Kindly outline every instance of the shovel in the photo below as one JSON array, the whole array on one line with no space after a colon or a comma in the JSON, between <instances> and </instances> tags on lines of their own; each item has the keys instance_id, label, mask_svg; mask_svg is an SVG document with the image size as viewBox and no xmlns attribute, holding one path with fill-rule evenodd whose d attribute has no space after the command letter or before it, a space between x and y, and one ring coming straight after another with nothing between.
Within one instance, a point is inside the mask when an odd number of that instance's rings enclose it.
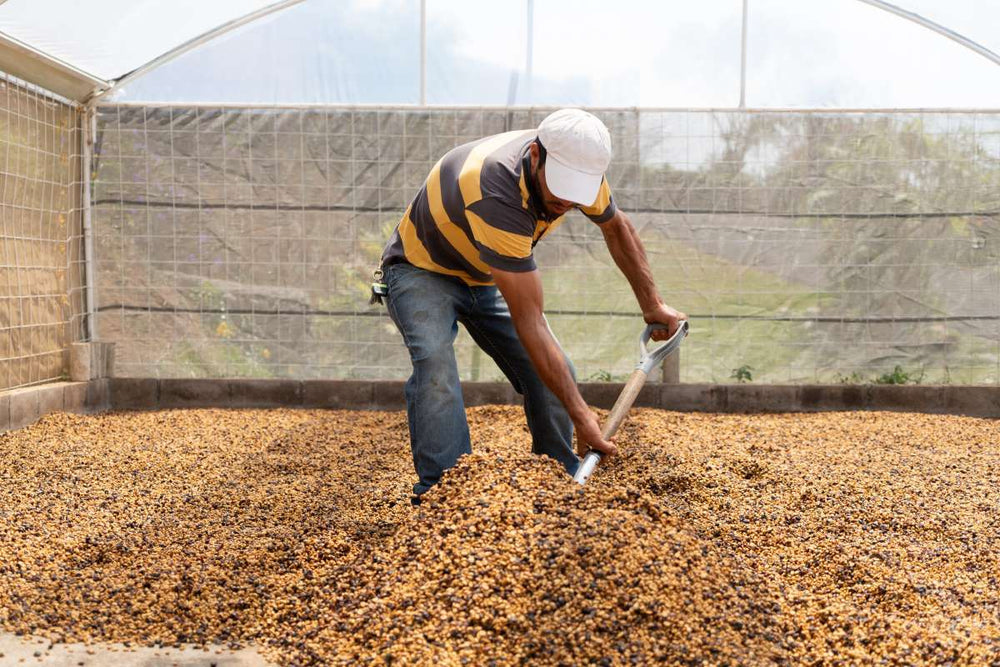
<instances>
[{"instance_id":1,"label":"shovel","mask_svg":"<svg viewBox=\"0 0 1000 667\"><path fill-rule=\"evenodd\" d=\"M617 399L602 430L603 440L609 440L620 426L653 368L660 364L670 353L677 349L688 331L688 321L682 320L676 332L661 346L650 352L647 347L651 335L654 330L668 329L660 324L648 324L639 338L640 357L639 362ZM587 481L602 458L602 454L591 449L584 457L574 477L574 481L582 485Z\"/></svg>"}]
</instances>

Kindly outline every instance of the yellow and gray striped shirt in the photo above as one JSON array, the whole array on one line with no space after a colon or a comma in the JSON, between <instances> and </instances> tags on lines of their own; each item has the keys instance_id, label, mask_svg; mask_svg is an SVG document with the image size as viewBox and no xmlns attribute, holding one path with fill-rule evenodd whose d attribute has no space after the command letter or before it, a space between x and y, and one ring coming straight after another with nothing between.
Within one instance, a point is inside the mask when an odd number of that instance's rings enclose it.
<instances>
[{"instance_id":1,"label":"yellow and gray striped shirt","mask_svg":"<svg viewBox=\"0 0 1000 667\"><path fill-rule=\"evenodd\" d=\"M522 130L495 135L456 147L443 156L435 166L398 225L383 253L383 265L404 261L429 271L458 277L470 285L492 285L491 267L509 271L529 271L535 268L532 250L539 239L562 222L563 216L549 220L539 198L526 181L527 149L537 135L536 130ZM593 206L578 208L594 222L601 223L614 217L616 207L605 179Z\"/></svg>"}]
</instances>

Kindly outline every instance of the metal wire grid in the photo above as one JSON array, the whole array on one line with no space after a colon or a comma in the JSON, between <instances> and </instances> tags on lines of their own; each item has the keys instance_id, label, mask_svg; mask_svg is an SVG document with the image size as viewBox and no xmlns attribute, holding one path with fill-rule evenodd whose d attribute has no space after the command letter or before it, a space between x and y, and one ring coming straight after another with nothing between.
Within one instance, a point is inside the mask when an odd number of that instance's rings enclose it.
<instances>
[{"instance_id":1,"label":"metal wire grid","mask_svg":"<svg viewBox=\"0 0 1000 667\"><path fill-rule=\"evenodd\" d=\"M781 382L866 380L899 367L924 381L998 382L1000 283L997 273L997 191L1000 115L988 113L884 113L597 110L612 130L616 154L608 177L618 201L640 228L667 301L692 314L695 334L684 347L683 381L729 381L740 367L757 379ZM408 375L408 360L391 323L364 301L367 277L387 236L436 159L454 145L506 129L536 126L548 109L215 108L118 106L100 108L94 205L100 338L118 341L119 374L146 376L242 376L399 378ZM626 373L633 360L633 338L640 326L628 287L608 259L598 228L573 218L537 247L551 323L584 378L607 379ZM500 372L462 335L457 347L464 378L497 379Z\"/></svg>"},{"instance_id":2,"label":"metal wire grid","mask_svg":"<svg viewBox=\"0 0 1000 667\"><path fill-rule=\"evenodd\" d=\"M501 115L489 126L457 127L454 114L427 114L421 119L342 112L315 111L291 119L267 110L189 110L183 126L151 125L143 109L122 110L101 109L95 206L97 224L99 304L98 327L101 337L135 343L145 360L136 362L120 349L119 367L123 373L135 362L139 373L320 376L325 377L398 377L407 364L387 320L358 297L389 231L432 165L432 149L454 146L460 129L465 140L504 126ZM171 173L172 191L150 192L149 168ZM143 346L149 331L168 332L172 343ZM289 346L304 346L315 354L309 359ZM183 323L184 337L174 335L174 323ZM386 365L385 358L395 352L396 366ZM106 133L110 122L117 123L118 133ZM382 154L396 156L391 164L378 158ZM168 168L160 153L172 160Z\"/></svg>"},{"instance_id":3,"label":"metal wire grid","mask_svg":"<svg viewBox=\"0 0 1000 667\"><path fill-rule=\"evenodd\" d=\"M82 299L82 261L80 237L80 152L76 109L37 89L0 72L0 216L0 387L7 389L46 382L65 376L68 342L81 335L84 310Z\"/></svg>"}]
</instances>

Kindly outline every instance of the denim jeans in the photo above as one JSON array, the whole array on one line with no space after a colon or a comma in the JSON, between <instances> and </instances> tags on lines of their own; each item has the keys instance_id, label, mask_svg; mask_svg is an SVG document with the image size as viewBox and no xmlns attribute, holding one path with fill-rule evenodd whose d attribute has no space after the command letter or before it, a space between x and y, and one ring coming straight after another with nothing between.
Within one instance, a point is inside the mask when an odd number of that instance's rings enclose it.
<instances>
[{"instance_id":1,"label":"denim jeans","mask_svg":"<svg viewBox=\"0 0 1000 667\"><path fill-rule=\"evenodd\" d=\"M405 386L409 430L414 464L419 480L412 488L417 497L438 482L443 472L455 464L460 455L472 452L453 344L458 332L458 322L462 323L479 346L490 355L524 400L524 409L532 439L532 451L558 460L571 476L580 464L572 446L573 425L561 401L543 384L519 339L507 304L495 286L469 287L458 279L424 270L404 263L388 266L386 273L388 312L402 335L410 355L413 371Z\"/></svg>"}]
</instances>

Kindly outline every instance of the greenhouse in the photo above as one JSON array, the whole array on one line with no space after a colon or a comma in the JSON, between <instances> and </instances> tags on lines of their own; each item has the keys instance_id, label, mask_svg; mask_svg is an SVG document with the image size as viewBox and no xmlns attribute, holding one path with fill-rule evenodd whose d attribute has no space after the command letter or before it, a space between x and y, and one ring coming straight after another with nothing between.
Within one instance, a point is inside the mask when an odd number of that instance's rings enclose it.
<instances>
[{"instance_id":1,"label":"greenhouse","mask_svg":"<svg viewBox=\"0 0 1000 667\"><path fill-rule=\"evenodd\" d=\"M1000 448L1000 7L988 0L713 0L706 2L375 0L102 0L0 0L0 657L56 664L991 664L1000 660L998 477ZM598 171L569 166L557 120L563 110L610 142ZM581 202L559 193L558 167L598 176L602 193ZM524 137L508 166L510 193L487 179L502 137ZM443 288L472 300L444 311L421 311ZM499 305L500 325L478 310L487 295ZM445 343L424 349L428 318ZM428 281L405 299L403 281Z\"/></svg>"}]
</instances>

